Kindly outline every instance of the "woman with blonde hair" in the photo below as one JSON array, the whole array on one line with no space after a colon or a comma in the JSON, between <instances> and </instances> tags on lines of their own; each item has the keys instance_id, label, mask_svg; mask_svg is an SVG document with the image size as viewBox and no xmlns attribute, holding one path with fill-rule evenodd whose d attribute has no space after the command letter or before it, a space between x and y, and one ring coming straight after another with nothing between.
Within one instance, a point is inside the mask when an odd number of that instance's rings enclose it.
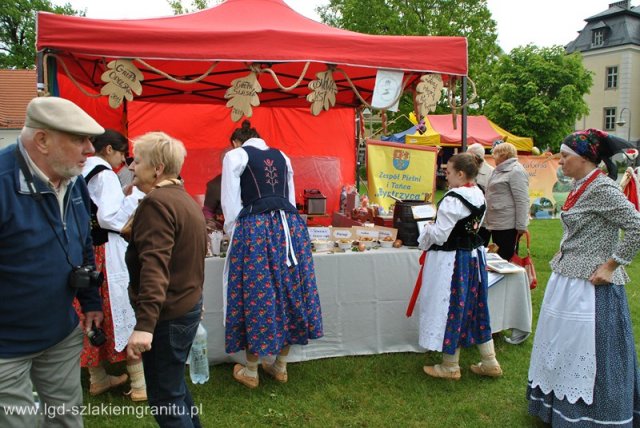
<instances>
[{"instance_id":1,"label":"woman with blonde hair","mask_svg":"<svg viewBox=\"0 0 640 428\"><path fill-rule=\"evenodd\" d=\"M517 151L514 145L504 141L494 147L492 153L496 166L489 179L485 193L485 197L487 204L487 211L483 225L489 232L489 236L485 240L486 247L490 238L498 247L498 253L504 260L510 260L513 256L517 239L527 230L529 219L529 185L528 174L522 165L518 162Z\"/></svg>"},{"instance_id":2,"label":"woman with blonde hair","mask_svg":"<svg viewBox=\"0 0 640 428\"><path fill-rule=\"evenodd\" d=\"M162 132L150 132L134 140L134 160L130 167L134 172L133 184L148 194L138 206L132 221L126 260L130 275L129 295L136 314L136 324L128 343L128 356L143 359L149 404L159 425L188 427L201 426L197 414L192 414L193 401L185 381L185 363L201 318L204 274L204 261L207 245L206 225L200 207L187 193L179 176L186 154L184 144Z\"/></svg>"}]
</instances>

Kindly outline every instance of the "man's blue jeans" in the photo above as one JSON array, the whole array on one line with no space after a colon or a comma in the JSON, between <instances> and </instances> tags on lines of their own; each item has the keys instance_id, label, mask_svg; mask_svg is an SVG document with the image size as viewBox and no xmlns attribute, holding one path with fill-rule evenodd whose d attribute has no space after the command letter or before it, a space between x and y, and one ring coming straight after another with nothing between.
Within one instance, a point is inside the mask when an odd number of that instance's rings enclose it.
<instances>
[{"instance_id":1,"label":"man's blue jeans","mask_svg":"<svg viewBox=\"0 0 640 428\"><path fill-rule=\"evenodd\" d=\"M180 318L158 322L154 332L151 350L142 353L149 405L154 413L155 418L160 427L167 428L201 427L198 413L201 408L195 406L185 380L185 364L201 318L202 303L201 301L186 314Z\"/></svg>"}]
</instances>

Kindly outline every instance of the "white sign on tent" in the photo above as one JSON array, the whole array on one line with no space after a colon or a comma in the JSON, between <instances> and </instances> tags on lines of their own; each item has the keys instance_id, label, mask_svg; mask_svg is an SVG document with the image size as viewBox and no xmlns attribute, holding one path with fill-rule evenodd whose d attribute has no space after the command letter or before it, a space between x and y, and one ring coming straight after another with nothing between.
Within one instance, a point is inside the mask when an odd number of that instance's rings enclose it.
<instances>
[{"instance_id":1,"label":"white sign on tent","mask_svg":"<svg viewBox=\"0 0 640 428\"><path fill-rule=\"evenodd\" d=\"M392 111L394 112L398 110L399 99L400 92L402 89L402 81L404 73L400 71L378 70L371 104L373 108Z\"/></svg>"}]
</instances>

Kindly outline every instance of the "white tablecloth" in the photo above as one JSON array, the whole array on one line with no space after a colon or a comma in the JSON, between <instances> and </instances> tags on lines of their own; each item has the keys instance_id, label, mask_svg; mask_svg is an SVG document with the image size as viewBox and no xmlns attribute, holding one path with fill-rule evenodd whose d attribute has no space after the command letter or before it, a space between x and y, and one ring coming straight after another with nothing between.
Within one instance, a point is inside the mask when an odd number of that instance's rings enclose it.
<instances>
[{"instance_id":1,"label":"white tablecloth","mask_svg":"<svg viewBox=\"0 0 640 428\"><path fill-rule=\"evenodd\" d=\"M376 354L390 352L425 352L418 344L417 313L411 318L404 316L418 273L420 250L403 248L399 249L378 249L360 253L314 254L314 260L323 316L324 337L310 342L308 346L292 346L288 361L299 361L338 356ZM524 272L507 275L489 289L489 308L493 332L514 328L527 332L531 332L532 314L530 293ZM224 351L224 332L222 312L222 274L224 258L207 258L205 265L204 301L206 310L204 322L208 332L209 361L216 363L244 360L244 355L227 355Z\"/></svg>"}]
</instances>

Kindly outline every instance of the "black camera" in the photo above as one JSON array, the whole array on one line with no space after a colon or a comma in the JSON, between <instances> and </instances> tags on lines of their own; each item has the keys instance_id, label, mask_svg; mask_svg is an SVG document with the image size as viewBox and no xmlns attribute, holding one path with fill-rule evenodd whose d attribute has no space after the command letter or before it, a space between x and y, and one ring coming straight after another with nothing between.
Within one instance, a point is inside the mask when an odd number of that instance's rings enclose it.
<instances>
[{"instance_id":1,"label":"black camera","mask_svg":"<svg viewBox=\"0 0 640 428\"><path fill-rule=\"evenodd\" d=\"M92 328L87 334L90 343L94 346L98 347L103 345L106 341L106 337L104 331L100 328L96 327L95 324L92 324Z\"/></svg>"},{"instance_id":2,"label":"black camera","mask_svg":"<svg viewBox=\"0 0 640 428\"><path fill-rule=\"evenodd\" d=\"M103 272L96 271L92 265L74 266L69 276L69 286L74 289L83 289L93 287L98 287L102 285L104 278Z\"/></svg>"}]
</instances>

